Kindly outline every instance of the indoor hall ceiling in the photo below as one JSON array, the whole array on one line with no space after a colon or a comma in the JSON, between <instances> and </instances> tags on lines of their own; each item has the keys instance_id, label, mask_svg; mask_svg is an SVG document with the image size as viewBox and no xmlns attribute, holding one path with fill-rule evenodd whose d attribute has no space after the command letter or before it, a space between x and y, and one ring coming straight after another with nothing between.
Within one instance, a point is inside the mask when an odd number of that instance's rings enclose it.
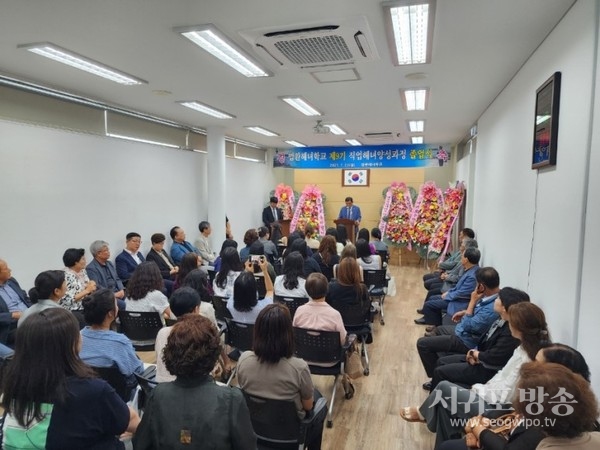
<instances>
[{"instance_id":1,"label":"indoor hall ceiling","mask_svg":"<svg viewBox=\"0 0 600 450\"><path fill-rule=\"evenodd\" d=\"M335 0L319 1L257 0L253 1L229 0L105 0L93 2L77 0L0 0L0 73L196 127L223 126L227 135L271 147L289 147L282 140L293 139L308 145L346 145L343 138L357 138L365 144L388 143L411 143L406 119L425 119L425 143L456 143L466 135L473 124L572 5L573 0L436 0L431 64L398 67L394 65L386 33L382 3L374 0ZM280 69L262 53L257 53L240 32L259 29L281 29L327 22L335 23L359 17L366 19L379 58L368 61L357 61L354 66L360 77L358 81L319 83L310 73L296 69ZM269 78L246 78L176 33L172 28L212 23L273 73ZM50 42L145 80L148 84L124 86L16 48L21 43ZM302 96L323 112L323 123L336 123L348 132L347 136L314 133L315 118L304 116L277 98L292 94ZM427 112L408 112L402 109L400 88L429 87L430 95ZM197 100L237 116L229 120L215 119L177 104L180 100ZM393 132L393 141L375 141L363 138L366 132ZM248 125L257 125L278 133L280 137L266 137L245 129ZM425 78L415 79L406 75L422 73Z\"/></svg>"}]
</instances>

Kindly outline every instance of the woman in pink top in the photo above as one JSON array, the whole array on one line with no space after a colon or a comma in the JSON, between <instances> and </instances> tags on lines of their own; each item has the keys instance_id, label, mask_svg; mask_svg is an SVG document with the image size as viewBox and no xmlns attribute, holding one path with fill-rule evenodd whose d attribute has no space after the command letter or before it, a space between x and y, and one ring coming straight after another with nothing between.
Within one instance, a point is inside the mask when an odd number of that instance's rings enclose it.
<instances>
[{"instance_id":1,"label":"woman in pink top","mask_svg":"<svg viewBox=\"0 0 600 450\"><path fill-rule=\"evenodd\" d=\"M294 327L324 331L338 331L340 334L340 340L343 346L346 339L346 331L340 313L329 305L325 300L328 290L329 284L326 277L320 273L311 273L306 280L305 288L310 298L308 303L299 307L296 311L293 322Z\"/></svg>"}]
</instances>

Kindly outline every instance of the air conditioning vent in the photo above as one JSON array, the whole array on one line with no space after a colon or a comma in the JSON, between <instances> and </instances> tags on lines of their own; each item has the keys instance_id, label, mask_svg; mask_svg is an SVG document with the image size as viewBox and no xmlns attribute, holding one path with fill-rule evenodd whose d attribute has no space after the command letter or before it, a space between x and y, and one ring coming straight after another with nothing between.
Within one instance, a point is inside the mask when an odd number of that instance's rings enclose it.
<instances>
[{"instance_id":1,"label":"air conditioning vent","mask_svg":"<svg viewBox=\"0 0 600 450\"><path fill-rule=\"evenodd\" d=\"M395 135L391 132L367 132L369 133L364 133L364 138L371 140L382 141L389 141L393 140L394 136Z\"/></svg>"},{"instance_id":2,"label":"air conditioning vent","mask_svg":"<svg viewBox=\"0 0 600 450\"><path fill-rule=\"evenodd\" d=\"M362 16L355 18L340 20L333 23L314 24L280 29L265 29L244 31L240 33L257 51L262 56L267 55L281 68L308 69L347 66L351 66L358 61L371 61L379 58L366 18Z\"/></svg>"}]
</instances>

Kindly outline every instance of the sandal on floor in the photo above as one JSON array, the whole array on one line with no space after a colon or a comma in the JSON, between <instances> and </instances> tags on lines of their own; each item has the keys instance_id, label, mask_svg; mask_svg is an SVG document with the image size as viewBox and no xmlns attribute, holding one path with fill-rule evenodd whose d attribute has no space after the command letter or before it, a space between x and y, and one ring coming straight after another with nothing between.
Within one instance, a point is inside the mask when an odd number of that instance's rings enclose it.
<instances>
[{"instance_id":1,"label":"sandal on floor","mask_svg":"<svg viewBox=\"0 0 600 450\"><path fill-rule=\"evenodd\" d=\"M402 409L401 408L400 414L401 418L402 418L408 422L415 422L426 423L425 419L421 416L417 408L413 407L406 407Z\"/></svg>"}]
</instances>

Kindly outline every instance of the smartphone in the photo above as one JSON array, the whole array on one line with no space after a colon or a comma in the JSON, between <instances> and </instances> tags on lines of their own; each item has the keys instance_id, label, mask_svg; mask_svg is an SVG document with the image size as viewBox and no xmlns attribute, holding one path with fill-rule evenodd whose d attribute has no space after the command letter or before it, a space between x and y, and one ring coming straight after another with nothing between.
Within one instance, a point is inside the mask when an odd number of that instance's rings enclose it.
<instances>
[{"instance_id":1,"label":"smartphone","mask_svg":"<svg viewBox=\"0 0 600 450\"><path fill-rule=\"evenodd\" d=\"M259 264L259 262L263 262L265 258L264 255L250 255L250 260L252 263Z\"/></svg>"}]
</instances>

